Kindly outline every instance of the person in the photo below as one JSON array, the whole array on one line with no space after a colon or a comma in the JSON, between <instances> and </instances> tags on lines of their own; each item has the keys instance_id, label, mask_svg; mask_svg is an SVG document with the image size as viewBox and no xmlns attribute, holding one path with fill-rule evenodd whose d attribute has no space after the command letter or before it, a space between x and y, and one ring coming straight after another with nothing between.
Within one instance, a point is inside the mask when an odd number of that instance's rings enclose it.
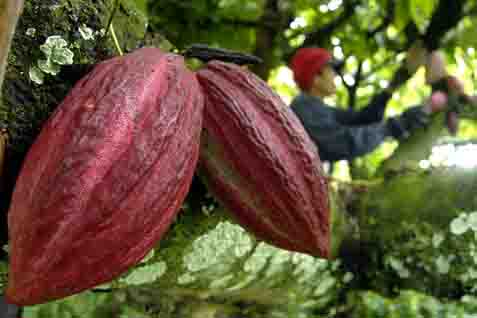
<instances>
[{"instance_id":1,"label":"person","mask_svg":"<svg viewBox=\"0 0 477 318\"><path fill-rule=\"evenodd\" d=\"M399 116L383 120L386 105L392 94L393 85L376 95L365 108L359 111L345 110L327 105L323 99L336 93L336 88L334 80L337 74L335 70L336 62L332 59L332 55L325 48L300 48L293 57L290 66L293 72L294 79L301 91L301 93L291 101L291 108L297 116L312 139L317 145L320 157L324 161L350 160L368 153L374 150L388 137L400 140L406 139L415 129L426 126L429 120L429 108L418 106L411 107Z\"/></svg>"}]
</instances>

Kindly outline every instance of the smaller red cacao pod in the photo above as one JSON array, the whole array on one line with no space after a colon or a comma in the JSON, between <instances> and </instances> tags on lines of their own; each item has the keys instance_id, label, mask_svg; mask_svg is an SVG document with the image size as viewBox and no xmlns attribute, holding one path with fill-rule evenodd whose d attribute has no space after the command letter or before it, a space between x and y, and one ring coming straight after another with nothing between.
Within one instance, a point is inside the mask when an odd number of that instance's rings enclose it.
<instances>
[{"instance_id":1,"label":"smaller red cacao pod","mask_svg":"<svg viewBox=\"0 0 477 318\"><path fill-rule=\"evenodd\" d=\"M8 217L10 241L10 265L7 298L11 303L22 305L36 304L68 296L113 279L141 260L165 233L179 210L189 188L198 158L203 102L201 91L194 73L186 68L182 57L172 54L165 54L158 49L144 48L122 57L113 58L98 65L76 85L48 121L28 153L16 184Z\"/></svg>"},{"instance_id":2,"label":"smaller red cacao pod","mask_svg":"<svg viewBox=\"0 0 477 318\"><path fill-rule=\"evenodd\" d=\"M253 233L258 238L285 249L325 257L329 256L330 233L327 185L322 175L321 164L316 147L297 118L279 96L272 91L266 83L246 69L227 63L213 61L198 71L197 75L205 96L204 120L203 124L205 129L201 140L200 161L203 176L209 189L222 204L229 210L240 224Z\"/></svg>"}]
</instances>

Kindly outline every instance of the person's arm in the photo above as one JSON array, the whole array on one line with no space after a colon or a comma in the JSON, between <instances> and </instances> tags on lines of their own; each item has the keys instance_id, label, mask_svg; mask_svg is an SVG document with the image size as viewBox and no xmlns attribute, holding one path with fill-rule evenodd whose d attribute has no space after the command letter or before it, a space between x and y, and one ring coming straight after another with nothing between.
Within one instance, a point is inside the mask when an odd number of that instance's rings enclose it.
<instances>
[{"instance_id":1,"label":"person's arm","mask_svg":"<svg viewBox=\"0 0 477 318\"><path fill-rule=\"evenodd\" d=\"M386 88L380 93L375 95L364 109L356 112L348 111L339 111L339 120L342 124L351 125L366 125L368 124L382 121L387 103L392 96L393 92L413 74L417 71L418 68L426 64L428 56L427 50L422 45L420 42L416 42L407 52L406 62L405 62L404 67L396 71L387 88Z\"/></svg>"},{"instance_id":2,"label":"person's arm","mask_svg":"<svg viewBox=\"0 0 477 318\"><path fill-rule=\"evenodd\" d=\"M304 103L295 103L292 107L292 109L302 123L308 134L318 147L320 158L326 161L334 161L344 159L350 159L372 151L389 135L389 130L384 122L360 126L351 126L343 125L337 120L335 110L325 105L316 105Z\"/></svg>"},{"instance_id":3,"label":"person's arm","mask_svg":"<svg viewBox=\"0 0 477 318\"><path fill-rule=\"evenodd\" d=\"M343 125L336 120L327 109L323 108L314 107L310 105L299 105L292 108L311 138L317 145L321 160L328 161L347 160L355 158L370 152L376 148L384 141L386 137L392 137L398 139L402 139L406 138L410 135L410 131L426 125L428 117L421 107L414 107L408 110L401 115L382 122L359 126L351 126Z\"/></svg>"},{"instance_id":4,"label":"person's arm","mask_svg":"<svg viewBox=\"0 0 477 318\"><path fill-rule=\"evenodd\" d=\"M382 121L387 103L393 94L389 91L385 90L384 91L374 96L366 107L359 111L355 111L337 110L337 119L341 124L346 125L365 125Z\"/></svg>"},{"instance_id":5,"label":"person's arm","mask_svg":"<svg viewBox=\"0 0 477 318\"><path fill-rule=\"evenodd\" d=\"M336 122L311 121L306 118L300 119L309 135L317 145L321 159L325 161L334 161L354 158L363 155L372 151L383 142L386 137L389 136L389 131L385 123L376 123L364 126L346 126Z\"/></svg>"}]
</instances>

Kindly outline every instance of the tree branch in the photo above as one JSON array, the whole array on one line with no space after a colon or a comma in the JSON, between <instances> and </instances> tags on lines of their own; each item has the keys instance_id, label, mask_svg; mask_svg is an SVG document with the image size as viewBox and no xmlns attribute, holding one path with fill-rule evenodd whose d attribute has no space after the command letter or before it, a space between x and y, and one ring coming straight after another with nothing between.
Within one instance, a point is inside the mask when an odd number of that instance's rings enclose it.
<instances>
[{"instance_id":1,"label":"tree branch","mask_svg":"<svg viewBox=\"0 0 477 318\"><path fill-rule=\"evenodd\" d=\"M363 62L359 61L357 70L354 76L354 83L348 90L349 99L348 106L349 110L352 110L356 108L356 98L357 90L362 79L362 70Z\"/></svg>"},{"instance_id":2,"label":"tree branch","mask_svg":"<svg viewBox=\"0 0 477 318\"><path fill-rule=\"evenodd\" d=\"M464 14L464 8L465 0L440 0L438 5L431 19L431 21L423 37L423 41L425 46L429 51L436 50L440 45L441 40L449 30L455 27L462 18Z\"/></svg>"},{"instance_id":3,"label":"tree branch","mask_svg":"<svg viewBox=\"0 0 477 318\"><path fill-rule=\"evenodd\" d=\"M384 30L393 22L395 13L395 2L394 0L390 0L388 3L388 8L387 6L386 13L387 13L383 19L382 23L374 29L367 32L367 37L370 38L374 37L376 34Z\"/></svg>"},{"instance_id":4,"label":"tree branch","mask_svg":"<svg viewBox=\"0 0 477 318\"><path fill-rule=\"evenodd\" d=\"M353 0L351 1L344 1L344 5L342 13L334 20L324 25L318 29L312 32L305 34L305 39L302 47L313 46L311 45L319 46L323 43L324 39L328 37L332 33L354 14L355 10L354 11L355 7L360 1Z\"/></svg>"},{"instance_id":5,"label":"tree branch","mask_svg":"<svg viewBox=\"0 0 477 318\"><path fill-rule=\"evenodd\" d=\"M438 6L435 10L428 28L423 36L419 33L418 29L414 22L411 22L403 29L407 39L403 49L409 48L416 40L422 39L425 47L429 50L434 50L438 48L442 39L449 30L455 27L463 16L464 0L440 0ZM404 65L401 65L395 72L391 81L391 91L397 89L409 79L414 74L410 74Z\"/></svg>"},{"instance_id":6,"label":"tree branch","mask_svg":"<svg viewBox=\"0 0 477 318\"><path fill-rule=\"evenodd\" d=\"M259 26L256 30L256 44L253 54L263 59L264 63L253 66L252 69L257 75L264 79L267 78L271 68L275 65L276 60L272 48L275 47L277 36L280 36L289 25L290 17L288 13L284 12L280 9L278 0L267 0L263 14L258 22Z\"/></svg>"},{"instance_id":7,"label":"tree branch","mask_svg":"<svg viewBox=\"0 0 477 318\"><path fill-rule=\"evenodd\" d=\"M472 16L477 15L477 5L475 6L474 6L464 12L464 16Z\"/></svg>"},{"instance_id":8,"label":"tree branch","mask_svg":"<svg viewBox=\"0 0 477 318\"><path fill-rule=\"evenodd\" d=\"M220 19L221 23L223 23L228 25L237 26L251 28L257 28L264 25L260 21L246 20L234 19L226 18L222 18Z\"/></svg>"}]
</instances>

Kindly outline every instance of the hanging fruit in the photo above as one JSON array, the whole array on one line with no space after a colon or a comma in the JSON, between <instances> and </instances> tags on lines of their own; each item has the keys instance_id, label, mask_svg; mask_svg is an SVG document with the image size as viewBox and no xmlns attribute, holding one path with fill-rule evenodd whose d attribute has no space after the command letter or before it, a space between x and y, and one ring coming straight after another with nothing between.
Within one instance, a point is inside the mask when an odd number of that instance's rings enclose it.
<instances>
[{"instance_id":1,"label":"hanging fruit","mask_svg":"<svg viewBox=\"0 0 477 318\"><path fill-rule=\"evenodd\" d=\"M209 189L240 223L259 238L284 249L306 253L322 257L328 257L330 241L329 209L326 184L321 167L321 163L315 146L299 121L278 95L273 92L267 84L251 72L234 64L212 61L197 73L205 97L204 120L204 130L201 142L200 161L204 177Z\"/></svg>"},{"instance_id":2,"label":"hanging fruit","mask_svg":"<svg viewBox=\"0 0 477 318\"><path fill-rule=\"evenodd\" d=\"M186 68L182 57L174 54L166 54L155 48L142 48L130 54L100 63L75 86L47 122L28 153L15 187L9 212L10 258L9 280L6 295L11 304L27 305L41 303L70 295L111 280L141 260L165 233L179 210L189 188L198 158L203 102L202 95L195 74Z\"/></svg>"}]
</instances>

